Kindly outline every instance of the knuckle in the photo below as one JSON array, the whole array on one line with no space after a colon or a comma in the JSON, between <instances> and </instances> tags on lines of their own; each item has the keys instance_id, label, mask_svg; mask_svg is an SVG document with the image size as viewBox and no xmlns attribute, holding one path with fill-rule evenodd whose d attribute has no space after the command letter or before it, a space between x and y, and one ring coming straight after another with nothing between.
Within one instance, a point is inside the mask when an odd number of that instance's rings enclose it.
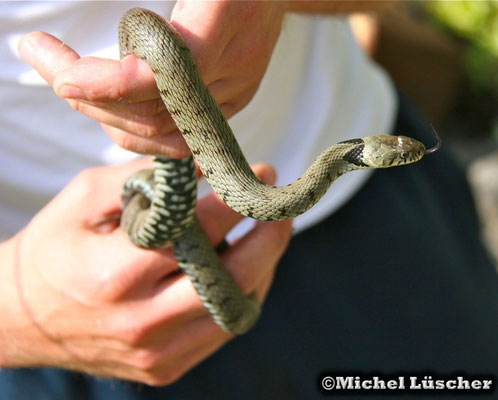
<instances>
[{"instance_id":1,"label":"knuckle","mask_svg":"<svg viewBox=\"0 0 498 400\"><path fill-rule=\"evenodd\" d=\"M146 139L153 138L160 135L165 122L161 118L157 117L151 117L144 121L128 120L126 121L125 130L128 132L132 132L137 135L141 137Z\"/></svg>"},{"instance_id":2,"label":"knuckle","mask_svg":"<svg viewBox=\"0 0 498 400\"><path fill-rule=\"evenodd\" d=\"M77 100L71 99L67 99L68 104L70 105L73 110L83 113L83 103Z\"/></svg>"},{"instance_id":3,"label":"knuckle","mask_svg":"<svg viewBox=\"0 0 498 400\"><path fill-rule=\"evenodd\" d=\"M113 335L120 340L133 348L139 347L143 343L145 338L149 332L149 328L144 324L140 322L130 322L130 318L121 323L112 330L114 330ZM139 357L134 364L137 365L137 361L143 360L143 357Z\"/></svg>"},{"instance_id":4,"label":"knuckle","mask_svg":"<svg viewBox=\"0 0 498 400\"><path fill-rule=\"evenodd\" d=\"M95 188L95 183L98 178L99 174L99 168L90 168L79 172L75 177L72 182L72 190L76 192L79 197L84 199L92 195Z\"/></svg>"},{"instance_id":5,"label":"knuckle","mask_svg":"<svg viewBox=\"0 0 498 400\"><path fill-rule=\"evenodd\" d=\"M123 343L130 348L132 357L130 363L135 365L136 358L141 359L145 356L139 352L142 351L145 342L150 334L152 329L152 325L147 319L144 313L138 313L136 309L132 308L132 309L117 312L109 316L106 329L109 335Z\"/></svg>"},{"instance_id":6,"label":"knuckle","mask_svg":"<svg viewBox=\"0 0 498 400\"><path fill-rule=\"evenodd\" d=\"M266 68L267 61L270 57L271 53L271 44L269 40L266 36L261 34L258 34L253 36L250 43L245 47L243 52L238 52L237 56L237 62L239 65L250 66L253 71L256 66L257 75L262 76ZM257 76L254 73L253 76Z\"/></svg>"},{"instance_id":7,"label":"knuckle","mask_svg":"<svg viewBox=\"0 0 498 400\"><path fill-rule=\"evenodd\" d=\"M93 277L94 281L92 283L92 297L99 303L103 305L111 305L119 303L129 291L130 283L123 279L123 276L134 267L133 262L120 264L120 268L95 273ZM139 340L135 339L137 329L135 328L131 331L136 333L130 336L130 341Z\"/></svg>"},{"instance_id":8,"label":"knuckle","mask_svg":"<svg viewBox=\"0 0 498 400\"><path fill-rule=\"evenodd\" d=\"M204 80L208 80L209 77L210 79L210 74L212 74L214 68L214 64L213 63L212 58L209 58L202 53L203 54L197 54L196 57L196 62L197 68L200 74L203 78Z\"/></svg>"},{"instance_id":9,"label":"knuckle","mask_svg":"<svg viewBox=\"0 0 498 400\"><path fill-rule=\"evenodd\" d=\"M257 284L259 276L259 270L261 269L262 265L254 260L249 261L245 260L241 260L238 262L237 258L232 259L234 266L242 266L245 268L233 268L230 272L233 278L237 285L244 294L248 295L253 292Z\"/></svg>"},{"instance_id":10,"label":"knuckle","mask_svg":"<svg viewBox=\"0 0 498 400\"><path fill-rule=\"evenodd\" d=\"M150 124L144 125L143 127L141 136L145 138L152 138L157 136L160 135L161 131L162 125L160 121L155 121Z\"/></svg>"},{"instance_id":11,"label":"knuckle","mask_svg":"<svg viewBox=\"0 0 498 400\"><path fill-rule=\"evenodd\" d=\"M138 350L133 354L131 362L135 368L141 371L146 373L150 378L154 378L157 374L155 372L161 364L162 357L158 356L158 351L147 348L143 348Z\"/></svg>"},{"instance_id":12,"label":"knuckle","mask_svg":"<svg viewBox=\"0 0 498 400\"><path fill-rule=\"evenodd\" d=\"M125 85L122 81L121 84L109 87L106 97L110 100L118 103L124 100L128 94L125 88L124 87Z\"/></svg>"},{"instance_id":13,"label":"knuckle","mask_svg":"<svg viewBox=\"0 0 498 400\"><path fill-rule=\"evenodd\" d=\"M115 133L111 135L113 140L118 146L123 148L127 150L133 151L135 149L136 145L136 139L130 134L126 132L122 131L118 132L120 133Z\"/></svg>"},{"instance_id":14,"label":"knuckle","mask_svg":"<svg viewBox=\"0 0 498 400\"><path fill-rule=\"evenodd\" d=\"M250 88L251 89L240 95L238 99L234 105L234 109L233 112L234 114L239 111L245 108L249 103L252 99L258 88L259 84L259 82L255 84Z\"/></svg>"},{"instance_id":15,"label":"knuckle","mask_svg":"<svg viewBox=\"0 0 498 400\"><path fill-rule=\"evenodd\" d=\"M165 106L161 98L157 98L149 101L145 101L136 103L132 103L128 105L130 113L135 116L141 118L154 117L164 112Z\"/></svg>"}]
</instances>

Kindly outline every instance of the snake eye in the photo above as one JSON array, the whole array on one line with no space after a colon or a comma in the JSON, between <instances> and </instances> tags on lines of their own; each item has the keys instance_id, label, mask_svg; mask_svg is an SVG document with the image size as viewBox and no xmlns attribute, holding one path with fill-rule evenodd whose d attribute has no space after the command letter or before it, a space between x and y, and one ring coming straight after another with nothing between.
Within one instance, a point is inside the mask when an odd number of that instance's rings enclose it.
<instances>
[{"instance_id":1,"label":"snake eye","mask_svg":"<svg viewBox=\"0 0 498 400\"><path fill-rule=\"evenodd\" d=\"M402 159L404 159L408 158L409 154L409 153L405 151L400 154L400 155Z\"/></svg>"}]
</instances>

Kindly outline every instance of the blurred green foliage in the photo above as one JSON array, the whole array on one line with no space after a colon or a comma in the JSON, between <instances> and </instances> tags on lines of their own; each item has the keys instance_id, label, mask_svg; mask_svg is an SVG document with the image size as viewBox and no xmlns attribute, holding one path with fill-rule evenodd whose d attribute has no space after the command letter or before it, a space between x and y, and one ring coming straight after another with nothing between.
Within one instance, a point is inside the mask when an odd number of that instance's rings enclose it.
<instances>
[{"instance_id":1,"label":"blurred green foliage","mask_svg":"<svg viewBox=\"0 0 498 400\"><path fill-rule=\"evenodd\" d=\"M435 18L438 23L458 37L464 39L468 44L465 56L465 68L470 81L478 89L490 90L498 96L498 1L494 0L467 0L465 1L434 1L425 3L426 11Z\"/></svg>"}]
</instances>

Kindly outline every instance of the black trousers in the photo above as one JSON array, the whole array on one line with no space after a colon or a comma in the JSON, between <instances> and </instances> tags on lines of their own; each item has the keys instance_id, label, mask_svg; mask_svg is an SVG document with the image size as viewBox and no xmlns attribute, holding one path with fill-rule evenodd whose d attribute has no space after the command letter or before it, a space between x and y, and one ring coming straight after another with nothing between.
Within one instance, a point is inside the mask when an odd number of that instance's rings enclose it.
<instances>
[{"instance_id":1,"label":"black trousers","mask_svg":"<svg viewBox=\"0 0 498 400\"><path fill-rule=\"evenodd\" d=\"M168 398L237 399L306 399L323 396L318 390L318 378L323 371L353 370L363 374L375 371L387 374L403 371L418 373L428 370L435 374L448 374L458 370L470 374L498 374L498 276L479 239L479 229L471 195L463 174L444 147L441 151L413 165L376 172L356 196L331 217L295 237L281 262L261 319L253 331L233 341L170 387L160 388L87 377L69 372L53 370L4 370L0 376L0 397L8 399L164 399ZM400 97L400 108L395 132L416 138L431 146L435 142L426 124L404 99Z\"/></svg>"}]
</instances>

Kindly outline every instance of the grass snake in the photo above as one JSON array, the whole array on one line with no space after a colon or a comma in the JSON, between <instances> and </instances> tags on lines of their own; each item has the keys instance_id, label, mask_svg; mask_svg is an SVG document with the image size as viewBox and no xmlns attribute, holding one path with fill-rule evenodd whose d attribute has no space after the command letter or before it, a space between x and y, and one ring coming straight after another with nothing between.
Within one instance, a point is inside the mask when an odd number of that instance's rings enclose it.
<instances>
[{"instance_id":1,"label":"grass snake","mask_svg":"<svg viewBox=\"0 0 498 400\"><path fill-rule=\"evenodd\" d=\"M192 55L178 32L165 20L151 11L137 8L129 10L121 19L119 26L120 57L133 54L147 62L154 74L161 98L187 143L202 172L215 192L234 210L245 216L260 220L281 220L296 217L312 207L338 177L350 171L368 168L387 168L419 161L425 154L438 150L440 142L428 151L422 143L405 136L379 135L344 141L333 146L321 153L308 169L297 181L281 187L270 186L259 180L251 169L218 105L210 93L197 69ZM156 249L171 244L180 268L190 279L206 308L216 323L224 330L233 334L242 334L252 327L260 313L260 306L254 294L247 296L241 291L223 265L195 217L196 191L196 172L193 158L174 159L163 156L154 156L154 169L141 171L129 178L123 190L123 211L121 226L135 244L143 248Z\"/></svg>"}]
</instances>

